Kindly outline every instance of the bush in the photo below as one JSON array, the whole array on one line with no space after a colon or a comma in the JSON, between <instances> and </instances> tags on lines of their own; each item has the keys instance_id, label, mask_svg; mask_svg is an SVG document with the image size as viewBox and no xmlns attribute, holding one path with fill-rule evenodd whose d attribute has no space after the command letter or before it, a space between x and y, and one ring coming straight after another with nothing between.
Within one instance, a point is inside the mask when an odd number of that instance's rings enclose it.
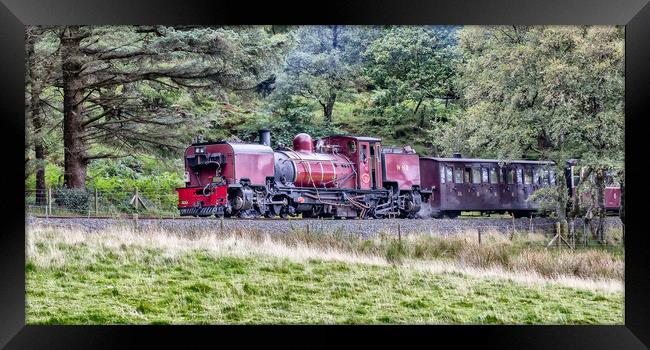
<instances>
[{"instance_id":1,"label":"bush","mask_svg":"<svg viewBox=\"0 0 650 350\"><path fill-rule=\"evenodd\" d=\"M62 188L54 190L53 195L55 198L55 202L59 207L63 207L68 210L83 212L89 211L90 207L90 199L91 195L86 189L80 188Z\"/></svg>"}]
</instances>

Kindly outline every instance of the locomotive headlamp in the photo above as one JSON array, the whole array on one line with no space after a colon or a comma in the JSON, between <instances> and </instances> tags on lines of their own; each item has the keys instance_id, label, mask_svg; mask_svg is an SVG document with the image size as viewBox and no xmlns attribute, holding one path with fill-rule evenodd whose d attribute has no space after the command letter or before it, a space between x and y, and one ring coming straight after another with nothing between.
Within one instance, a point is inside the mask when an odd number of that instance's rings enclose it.
<instances>
[{"instance_id":1,"label":"locomotive headlamp","mask_svg":"<svg viewBox=\"0 0 650 350\"><path fill-rule=\"evenodd\" d=\"M215 183L221 183L223 179L221 176L215 176L212 178L212 182Z\"/></svg>"},{"instance_id":2,"label":"locomotive headlamp","mask_svg":"<svg viewBox=\"0 0 650 350\"><path fill-rule=\"evenodd\" d=\"M205 147L195 147L195 154L205 154Z\"/></svg>"}]
</instances>

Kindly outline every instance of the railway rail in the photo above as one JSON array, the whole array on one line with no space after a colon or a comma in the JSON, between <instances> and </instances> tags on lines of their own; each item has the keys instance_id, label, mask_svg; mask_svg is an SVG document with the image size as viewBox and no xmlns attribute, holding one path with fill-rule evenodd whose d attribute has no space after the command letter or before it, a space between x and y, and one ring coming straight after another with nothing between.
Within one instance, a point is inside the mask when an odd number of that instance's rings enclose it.
<instances>
[{"instance_id":1,"label":"railway rail","mask_svg":"<svg viewBox=\"0 0 650 350\"><path fill-rule=\"evenodd\" d=\"M119 226L137 227L144 230L162 230L182 233L201 232L259 232L271 234L279 234L297 230L319 233L351 234L367 237L382 234L399 234L406 235L413 234L446 235L480 231L485 232L493 231L508 234L526 234L531 232L552 234L555 229L555 220L548 218L519 219L505 218L473 218L469 217L453 219L422 219L418 220L398 219L363 220L359 219L334 220L328 219L292 219L270 218L251 219L229 218L220 219L214 218L183 218L139 217L137 222L132 218L98 217L83 217L63 216L59 217L29 216L27 220L27 227L38 226L69 228L75 228L90 232L104 230ZM621 226L619 218L611 217L606 220L606 229L617 229ZM582 231L582 221L576 221L575 226L578 231Z\"/></svg>"}]
</instances>

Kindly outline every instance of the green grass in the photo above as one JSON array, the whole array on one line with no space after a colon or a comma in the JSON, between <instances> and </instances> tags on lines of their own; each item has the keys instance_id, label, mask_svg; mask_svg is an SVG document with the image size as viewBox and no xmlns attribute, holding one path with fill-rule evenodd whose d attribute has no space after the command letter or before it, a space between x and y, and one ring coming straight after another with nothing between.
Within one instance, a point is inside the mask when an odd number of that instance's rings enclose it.
<instances>
[{"instance_id":1,"label":"green grass","mask_svg":"<svg viewBox=\"0 0 650 350\"><path fill-rule=\"evenodd\" d=\"M55 243L66 260L61 264L40 264L30 259L26 267L27 297L27 324L132 324L313 323L432 323L493 324L623 324L623 293L580 289L541 284L537 286L523 285L503 279L490 279L471 277L457 273L434 273L412 270L395 265L381 266L310 259L302 262L270 256L219 256L204 250L190 250L173 257L163 254L163 249L124 244L111 248L107 245L99 249L90 243ZM49 249L46 244L36 242L36 252Z\"/></svg>"}]
</instances>

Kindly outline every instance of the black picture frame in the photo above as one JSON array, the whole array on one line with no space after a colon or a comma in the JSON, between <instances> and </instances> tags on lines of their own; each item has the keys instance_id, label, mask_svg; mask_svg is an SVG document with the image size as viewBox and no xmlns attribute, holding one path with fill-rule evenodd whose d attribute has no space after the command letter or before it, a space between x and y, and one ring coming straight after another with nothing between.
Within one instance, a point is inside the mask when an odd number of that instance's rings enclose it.
<instances>
[{"instance_id":1,"label":"black picture frame","mask_svg":"<svg viewBox=\"0 0 650 350\"><path fill-rule=\"evenodd\" d=\"M602 0L555 0L520 2L507 0L469 1L369 1L280 4L276 2L228 2L88 0L84 1L62 0L49 2L10 0L0 0L0 110L4 127L2 157L6 176L2 184L0 207L4 228L0 236L0 345L9 348L75 348L138 347L159 342L187 346L200 340L219 346L231 339L239 346L262 341L267 345L280 338L296 338L296 331L305 338L295 342L316 342L320 345L341 343L343 336L356 336L365 345L393 340L403 344L416 339L430 346L446 344L465 345L469 342L500 348L647 348L650 343L650 303L649 242L643 220L648 188L643 186L645 153L643 141L647 129L643 128L644 120L650 117L647 106L650 101L650 7L647 0L612 1ZM625 150L626 183L625 326L403 326L386 328L377 326L295 327L260 326L246 327L220 326L183 327L171 326L25 326L25 233L23 183L19 165L23 153L16 148L24 139L25 128L24 107L24 78L25 64L24 25L31 24L332 24L605 24L626 26Z\"/></svg>"}]
</instances>

